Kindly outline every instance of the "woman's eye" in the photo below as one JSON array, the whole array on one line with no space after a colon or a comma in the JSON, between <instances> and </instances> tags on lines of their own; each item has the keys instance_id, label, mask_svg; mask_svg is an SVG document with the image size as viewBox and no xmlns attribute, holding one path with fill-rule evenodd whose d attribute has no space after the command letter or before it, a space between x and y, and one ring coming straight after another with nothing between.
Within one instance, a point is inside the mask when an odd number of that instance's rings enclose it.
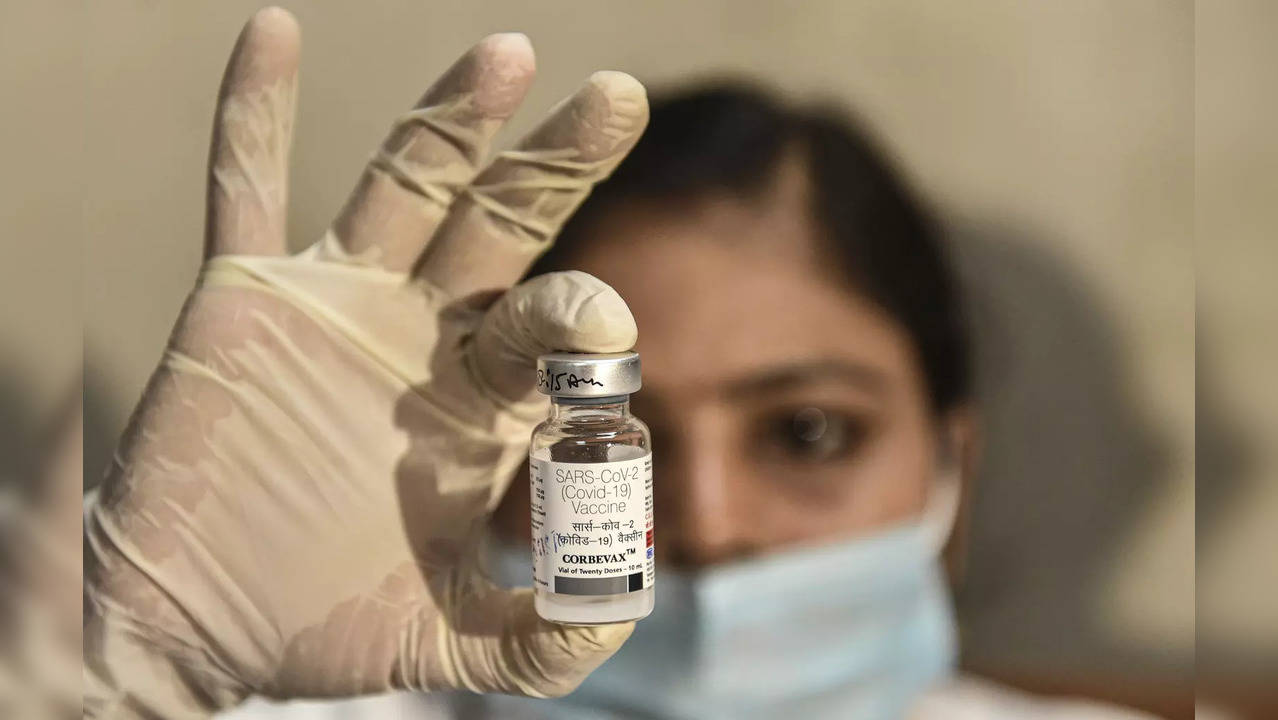
<instances>
[{"instance_id":1,"label":"woman's eye","mask_svg":"<svg viewBox=\"0 0 1278 720\"><path fill-rule=\"evenodd\" d=\"M841 412L812 407L804 407L799 409L777 413L765 424L767 437L763 440L773 453L778 453L788 459L806 462L825 462L843 459L856 449L867 434L867 424L863 419Z\"/></svg>"}]
</instances>

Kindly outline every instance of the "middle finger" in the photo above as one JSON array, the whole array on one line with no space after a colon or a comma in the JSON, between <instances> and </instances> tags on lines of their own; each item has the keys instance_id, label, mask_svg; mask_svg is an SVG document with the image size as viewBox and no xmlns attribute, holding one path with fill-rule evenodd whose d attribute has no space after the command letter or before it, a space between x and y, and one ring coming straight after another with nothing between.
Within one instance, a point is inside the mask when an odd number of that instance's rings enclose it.
<instances>
[{"instance_id":1,"label":"middle finger","mask_svg":"<svg viewBox=\"0 0 1278 720\"><path fill-rule=\"evenodd\" d=\"M536 64L529 39L520 33L502 33L486 37L455 63L424 95L415 108L400 118L365 169L356 187L332 226L332 239L338 244L327 252L343 254L345 259L398 271L408 270L437 227L458 191L470 182L486 154L491 140L521 103L533 79Z\"/></svg>"},{"instance_id":2,"label":"middle finger","mask_svg":"<svg viewBox=\"0 0 1278 720\"><path fill-rule=\"evenodd\" d=\"M596 183L607 177L634 145L646 126L649 111L644 87L631 76L615 71L595 72L581 88L518 145L517 149L500 153L456 201L414 270L418 276L454 297L505 289L516 283L539 254L547 249L557 233Z\"/></svg>"}]
</instances>

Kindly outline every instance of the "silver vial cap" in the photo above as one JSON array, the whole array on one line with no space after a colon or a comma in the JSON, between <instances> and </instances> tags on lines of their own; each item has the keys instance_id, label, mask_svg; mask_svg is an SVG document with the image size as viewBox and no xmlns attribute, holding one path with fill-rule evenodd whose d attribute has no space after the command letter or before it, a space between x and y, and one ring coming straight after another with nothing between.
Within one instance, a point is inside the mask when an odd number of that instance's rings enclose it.
<instances>
[{"instance_id":1,"label":"silver vial cap","mask_svg":"<svg viewBox=\"0 0 1278 720\"><path fill-rule=\"evenodd\" d=\"M581 353L557 352L540 355L537 360L537 389L543 394L563 398L604 398L630 395L641 388L641 369L639 353L628 351L616 353Z\"/></svg>"}]
</instances>

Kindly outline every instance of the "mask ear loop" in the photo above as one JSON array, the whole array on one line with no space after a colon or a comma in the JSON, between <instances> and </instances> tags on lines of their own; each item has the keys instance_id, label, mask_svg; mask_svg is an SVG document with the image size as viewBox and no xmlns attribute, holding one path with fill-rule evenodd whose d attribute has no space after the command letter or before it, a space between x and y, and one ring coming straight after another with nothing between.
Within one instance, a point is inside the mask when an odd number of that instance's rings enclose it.
<instances>
[{"instance_id":1,"label":"mask ear loop","mask_svg":"<svg viewBox=\"0 0 1278 720\"><path fill-rule=\"evenodd\" d=\"M932 484L927 502L921 517L921 524L927 545L935 556L940 556L947 544L956 522L961 499L961 479L960 464L955 457L946 438L942 438L941 469Z\"/></svg>"}]
</instances>

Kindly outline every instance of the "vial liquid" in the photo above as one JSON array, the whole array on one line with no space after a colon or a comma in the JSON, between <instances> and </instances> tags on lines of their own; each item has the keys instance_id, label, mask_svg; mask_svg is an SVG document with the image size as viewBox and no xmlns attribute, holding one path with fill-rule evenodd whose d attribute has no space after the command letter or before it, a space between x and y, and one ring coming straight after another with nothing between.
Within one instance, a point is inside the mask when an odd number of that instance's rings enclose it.
<instances>
[{"instance_id":1,"label":"vial liquid","mask_svg":"<svg viewBox=\"0 0 1278 720\"><path fill-rule=\"evenodd\" d=\"M637 620L651 613L654 603L653 509L651 438L648 428L630 413L629 397L641 384L639 355L635 352L603 354L549 353L537 359L538 389L551 397L550 416L533 431L530 448L531 511L534 601L537 613L547 621L573 625L592 625Z\"/></svg>"}]
</instances>

